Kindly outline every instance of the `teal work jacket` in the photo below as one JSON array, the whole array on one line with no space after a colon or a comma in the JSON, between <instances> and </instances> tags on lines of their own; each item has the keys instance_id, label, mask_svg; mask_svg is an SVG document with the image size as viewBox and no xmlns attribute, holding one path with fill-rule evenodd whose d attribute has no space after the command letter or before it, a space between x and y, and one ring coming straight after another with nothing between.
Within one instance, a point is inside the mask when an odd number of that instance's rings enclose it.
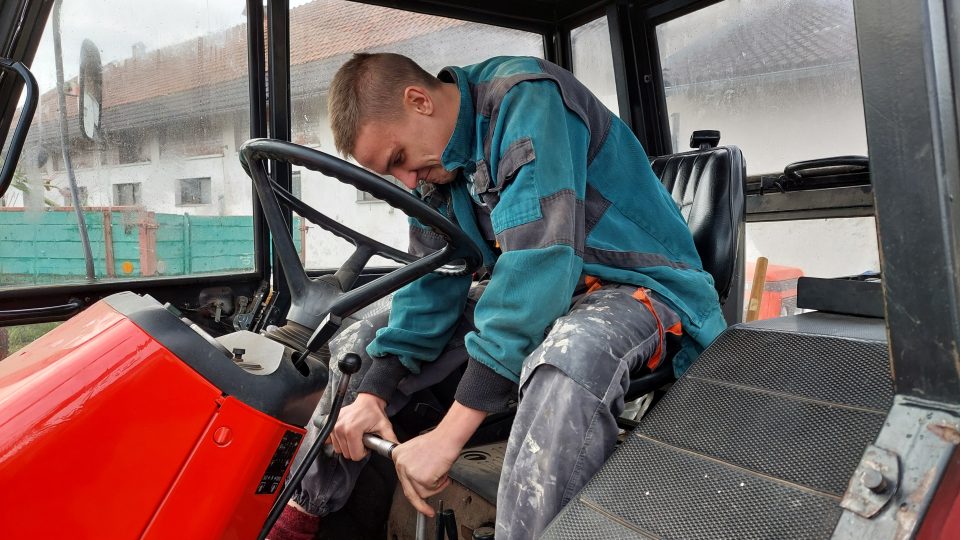
<instances>
[{"instance_id":1,"label":"teal work jacket","mask_svg":"<svg viewBox=\"0 0 960 540\"><path fill-rule=\"evenodd\" d=\"M472 66L444 68L440 80L457 84L460 92L459 113L454 131L441 157L446 170L462 170L455 181L443 187L439 209L455 220L483 250L485 266L492 271L488 284L475 309L475 330L465 337L469 356L510 381L518 382L524 359L543 341L547 327L568 311L575 289L584 276L652 289L680 315L684 333L673 365L678 376L726 326L711 275L704 271L689 230L674 201L653 172L644 149L629 128L567 71L541 59L522 57L497 57ZM396 355L407 369L418 374L421 362L434 360L451 336L464 309L471 278L427 275L396 292L389 323L366 348L371 357ZM442 238L412 219L410 252L421 256L442 247Z\"/></svg>"}]
</instances>

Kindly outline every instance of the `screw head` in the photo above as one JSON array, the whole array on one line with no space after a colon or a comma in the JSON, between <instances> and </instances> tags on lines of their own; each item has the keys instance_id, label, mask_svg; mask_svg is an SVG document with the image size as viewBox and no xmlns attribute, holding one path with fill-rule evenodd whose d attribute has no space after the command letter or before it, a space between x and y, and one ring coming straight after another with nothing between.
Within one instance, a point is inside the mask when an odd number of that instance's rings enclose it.
<instances>
[{"instance_id":1,"label":"screw head","mask_svg":"<svg viewBox=\"0 0 960 540\"><path fill-rule=\"evenodd\" d=\"M232 440L233 436L232 431L229 427L222 426L216 430L213 435L213 440L216 445L223 447L229 445Z\"/></svg>"}]
</instances>

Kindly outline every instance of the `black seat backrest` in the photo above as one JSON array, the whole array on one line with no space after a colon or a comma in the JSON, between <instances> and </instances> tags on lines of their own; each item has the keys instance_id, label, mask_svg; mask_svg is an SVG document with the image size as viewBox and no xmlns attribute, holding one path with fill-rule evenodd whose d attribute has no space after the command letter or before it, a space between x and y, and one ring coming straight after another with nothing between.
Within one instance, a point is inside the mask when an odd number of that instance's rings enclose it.
<instances>
[{"instance_id":1,"label":"black seat backrest","mask_svg":"<svg viewBox=\"0 0 960 540\"><path fill-rule=\"evenodd\" d=\"M653 158L650 163L655 173L673 197L689 227L705 270L713 276L718 294L722 304L731 292L731 284L736 280L744 247L744 206L745 164L740 149L735 146L721 146Z\"/></svg>"}]
</instances>

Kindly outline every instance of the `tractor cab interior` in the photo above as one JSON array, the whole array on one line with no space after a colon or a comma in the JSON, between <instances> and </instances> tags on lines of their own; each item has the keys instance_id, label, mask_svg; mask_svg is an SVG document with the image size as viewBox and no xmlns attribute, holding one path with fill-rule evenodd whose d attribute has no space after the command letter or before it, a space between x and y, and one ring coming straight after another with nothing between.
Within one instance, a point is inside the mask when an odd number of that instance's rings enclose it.
<instances>
[{"instance_id":1,"label":"tractor cab interior","mask_svg":"<svg viewBox=\"0 0 960 540\"><path fill-rule=\"evenodd\" d=\"M432 72L501 55L539 56L573 72L641 140L656 174L686 220L705 269L711 274L729 326L679 379L668 362L632 376L615 454L544 532L544 538L954 538L960 535L960 280L960 97L960 9L950 0L932 0L907 6L896 0L515 0L511 2L294 0L144 3L135 11L88 0L11 0L0 6L0 482L17 488L0 493L2 537L260 538L288 496L293 459L334 367L357 369L345 359L331 359L327 341L351 323L389 308L390 294L425 274L469 275L482 263L479 250L456 225L393 182L335 157L325 102L333 72L356 51L390 51L408 55ZM490 539L510 413L489 416L450 471L451 486L428 501L454 512L462 539ZM374 455L345 509L326 518L318 538L413 538L418 516L397 487L392 462ZM456 379L416 394L394 420L401 439L430 428L452 401ZM406 217L428 224L446 245L421 259L406 253ZM51 507L64 510L59 520L44 519Z\"/></svg>"}]
</instances>

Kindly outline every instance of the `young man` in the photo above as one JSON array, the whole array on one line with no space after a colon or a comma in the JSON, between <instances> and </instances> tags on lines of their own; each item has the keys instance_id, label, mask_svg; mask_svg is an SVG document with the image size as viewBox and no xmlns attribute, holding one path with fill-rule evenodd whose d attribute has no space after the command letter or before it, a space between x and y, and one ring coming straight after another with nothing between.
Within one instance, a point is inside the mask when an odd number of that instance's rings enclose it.
<instances>
[{"instance_id":1,"label":"young man","mask_svg":"<svg viewBox=\"0 0 960 540\"><path fill-rule=\"evenodd\" d=\"M437 427L398 446L393 454L399 481L407 498L421 512L434 515L424 500L447 486L447 473L463 447L488 413L503 411L519 399L499 485L496 539L535 538L601 466L615 447L617 422L630 375L662 360L665 333L682 334L672 365L679 375L725 326L711 276L704 271L682 215L651 169L647 156L632 132L567 71L540 59L498 57L472 66L447 68L434 78L409 59L395 54L357 54L336 73L328 99L337 150L377 173L391 175L456 221L481 247L490 278L482 292L469 277L426 276L395 293L388 321L385 313L347 329L330 344L335 358L350 350L364 353L365 369L329 440L338 457L318 460L270 538L293 538L297 527L316 530L316 517L341 508L367 455L360 437L369 432L396 441L389 416L405 403L411 393L466 365L453 403ZM419 223L411 221L410 250L424 255L442 246L442 239ZM321 415L330 409L327 401L318 410Z\"/></svg>"}]
</instances>

